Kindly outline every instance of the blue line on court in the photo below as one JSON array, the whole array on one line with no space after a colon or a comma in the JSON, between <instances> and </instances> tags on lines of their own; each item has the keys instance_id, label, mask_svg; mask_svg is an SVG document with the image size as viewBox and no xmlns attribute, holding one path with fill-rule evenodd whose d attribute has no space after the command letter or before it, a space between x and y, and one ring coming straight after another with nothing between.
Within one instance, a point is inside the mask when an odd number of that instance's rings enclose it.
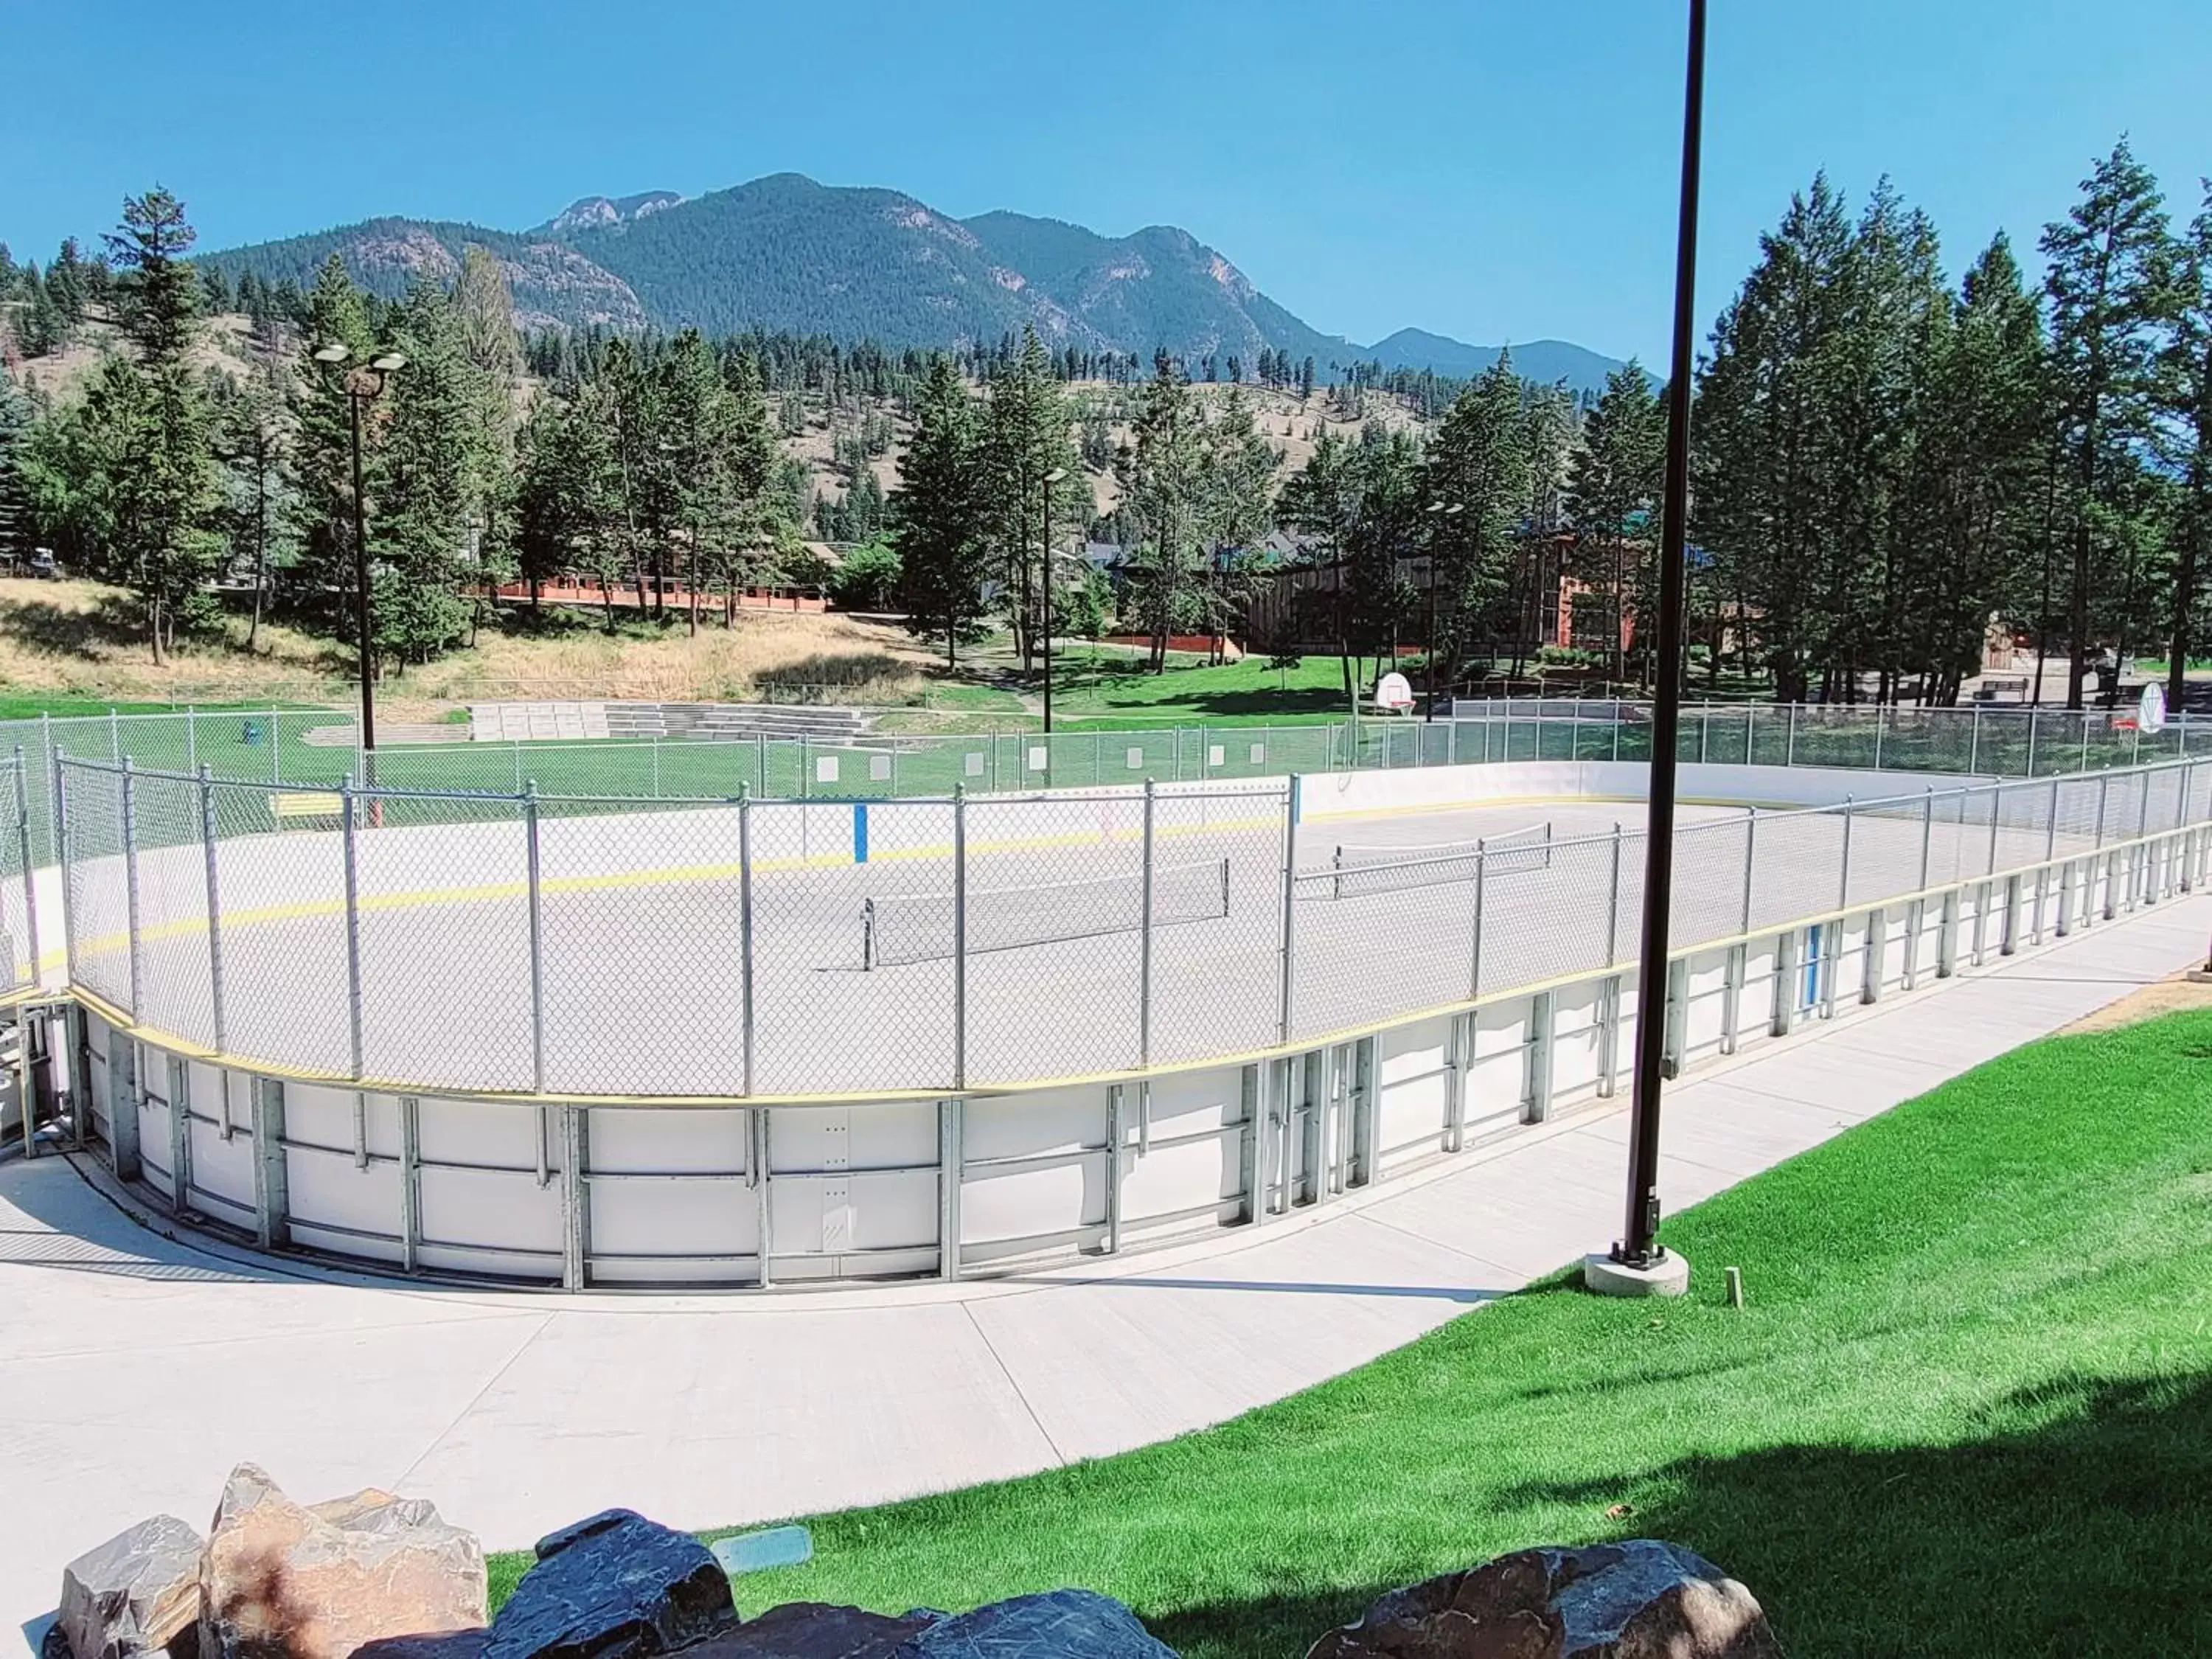
<instances>
[{"instance_id":1,"label":"blue line on court","mask_svg":"<svg viewBox=\"0 0 2212 1659\"><path fill-rule=\"evenodd\" d=\"M854 862L863 864L868 862L868 830L867 802L856 799L853 804Z\"/></svg>"}]
</instances>

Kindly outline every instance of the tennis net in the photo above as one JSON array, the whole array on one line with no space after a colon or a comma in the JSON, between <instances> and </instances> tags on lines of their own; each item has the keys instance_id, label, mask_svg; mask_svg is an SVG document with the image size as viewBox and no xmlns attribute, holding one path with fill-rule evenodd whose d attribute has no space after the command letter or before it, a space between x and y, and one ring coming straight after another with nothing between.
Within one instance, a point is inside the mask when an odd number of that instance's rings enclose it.
<instances>
[{"instance_id":1,"label":"tennis net","mask_svg":"<svg viewBox=\"0 0 2212 1659\"><path fill-rule=\"evenodd\" d=\"M1470 842L1364 847L1341 843L1334 848L1328 868L1301 878L1310 896L1341 899L1475 881L1479 872L1486 878L1547 869L1553 861L1553 829L1549 821L1522 830Z\"/></svg>"},{"instance_id":2,"label":"tennis net","mask_svg":"<svg viewBox=\"0 0 2212 1659\"><path fill-rule=\"evenodd\" d=\"M1146 897L1141 872L1127 874L1058 883L970 890L966 896L965 948L970 955L1142 930ZM956 904L952 892L870 897L863 905L863 961L867 969L951 958L956 952ZM1151 916L1154 927L1220 919L1230 913L1230 861L1224 859L1154 867Z\"/></svg>"}]
</instances>

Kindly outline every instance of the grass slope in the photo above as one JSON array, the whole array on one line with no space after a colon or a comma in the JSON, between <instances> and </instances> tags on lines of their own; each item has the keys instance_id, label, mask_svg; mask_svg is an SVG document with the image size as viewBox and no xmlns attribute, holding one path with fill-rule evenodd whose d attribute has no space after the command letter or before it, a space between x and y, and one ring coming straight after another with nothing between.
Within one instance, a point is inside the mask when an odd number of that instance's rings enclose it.
<instances>
[{"instance_id":1,"label":"grass slope","mask_svg":"<svg viewBox=\"0 0 2212 1659\"><path fill-rule=\"evenodd\" d=\"M1667 1236L1700 1267L1689 1299L1669 1306L1600 1302L1552 1283L1493 1304L1336 1382L1171 1443L1004 1484L815 1520L816 1563L738 1584L744 1611L792 1599L954 1607L1069 1582L1121 1596L1186 1656L1291 1656L1386 1588L1530 1544L1645 1534L1685 1541L1744 1578L1796 1654L2109 1655L2212 1651L2212 1603L2202 1574L2212 1542L2212 1294L2203 1263L2212 1212L2212 1012L2028 1047L1673 1219ZM1730 1312L1721 1299L1723 1265L1744 1268L1749 1305ZM496 1597L524 1565L512 1555L494 1562Z\"/></svg>"}]
</instances>

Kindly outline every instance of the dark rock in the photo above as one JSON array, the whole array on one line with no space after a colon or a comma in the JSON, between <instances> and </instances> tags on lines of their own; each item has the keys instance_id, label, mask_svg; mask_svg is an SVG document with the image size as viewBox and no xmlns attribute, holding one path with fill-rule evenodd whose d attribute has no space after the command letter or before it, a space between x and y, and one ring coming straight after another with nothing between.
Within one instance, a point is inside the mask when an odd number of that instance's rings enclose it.
<instances>
[{"instance_id":1,"label":"dark rock","mask_svg":"<svg viewBox=\"0 0 2212 1659\"><path fill-rule=\"evenodd\" d=\"M933 1622L909 1638L897 1649L897 1659L1177 1659L1171 1650L1154 1638L1127 1606L1087 1589L1063 1589L1014 1598Z\"/></svg>"},{"instance_id":2,"label":"dark rock","mask_svg":"<svg viewBox=\"0 0 2212 1659\"><path fill-rule=\"evenodd\" d=\"M143 1522L71 1561L64 1570L56 1627L63 1632L76 1659L131 1659L163 1650L199 1617L200 1562L204 1543L197 1530L176 1516L158 1516Z\"/></svg>"},{"instance_id":3,"label":"dark rock","mask_svg":"<svg viewBox=\"0 0 2212 1659\"><path fill-rule=\"evenodd\" d=\"M485 1623L487 1587L483 1549L472 1534L445 1523L429 1503L372 1490L307 1507L289 1499L258 1467L240 1464L227 1483L200 1565L199 1659L349 1659L356 1650L380 1638L471 1629Z\"/></svg>"},{"instance_id":4,"label":"dark rock","mask_svg":"<svg viewBox=\"0 0 2212 1659\"><path fill-rule=\"evenodd\" d=\"M696 1538L658 1525L627 1510L604 1511L550 1534L536 1547L538 1559L493 1622L481 1659L646 1659L718 1636L738 1624L728 1579Z\"/></svg>"},{"instance_id":5,"label":"dark rock","mask_svg":"<svg viewBox=\"0 0 2212 1659\"><path fill-rule=\"evenodd\" d=\"M894 1617L853 1607L809 1602L793 1602L774 1607L726 1634L685 1650L681 1659L891 1659L902 1643L945 1616L921 1610Z\"/></svg>"},{"instance_id":6,"label":"dark rock","mask_svg":"<svg viewBox=\"0 0 2212 1659\"><path fill-rule=\"evenodd\" d=\"M351 1659L479 1659L489 1634L487 1629L480 1627L442 1632L413 1634L382 1638L368 1644L356 1650Z\"/></svg>"},{"instance_id":7,"label":"dark rock","mask_svg":"<svg viewBox=\"0 0 2212 1659\"><path fill-rule=\"evenodd\" d=\"M1780 1651L1756 1601L1746 1587L1688 1549L1657 1540L1578 1548L1538 1548L1509 1554L1468 1572L1448 1575L1393 1592L1378 1601L1358 1623L1326 1634L1310 1650L1308 1659L1779 1659Z\"/></svg>"}]
</instances>

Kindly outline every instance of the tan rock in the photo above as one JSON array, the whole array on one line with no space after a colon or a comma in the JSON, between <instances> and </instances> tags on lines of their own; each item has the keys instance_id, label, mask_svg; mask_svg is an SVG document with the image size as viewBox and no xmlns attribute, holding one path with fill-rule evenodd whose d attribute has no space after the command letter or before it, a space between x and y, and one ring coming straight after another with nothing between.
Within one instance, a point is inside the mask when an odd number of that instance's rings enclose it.
<instances>
[{"instance_id":1,"label":"tan rock","mask_svg":"<svg viewBox=\"0 0 2212 1659\"><path fill-rule=\"evenodd\" d=\"M257 1467L241 1464L229 1478L212 1527L201 1571L200 1659L346 1659L367 1643L395 1637L432 1634L481 1627L487 1619L487 1590L483 1553L473 1535L445 1523L429 1503L371 1490L307 1507L291 1500Z\"/></svg>"}]
</instances>

